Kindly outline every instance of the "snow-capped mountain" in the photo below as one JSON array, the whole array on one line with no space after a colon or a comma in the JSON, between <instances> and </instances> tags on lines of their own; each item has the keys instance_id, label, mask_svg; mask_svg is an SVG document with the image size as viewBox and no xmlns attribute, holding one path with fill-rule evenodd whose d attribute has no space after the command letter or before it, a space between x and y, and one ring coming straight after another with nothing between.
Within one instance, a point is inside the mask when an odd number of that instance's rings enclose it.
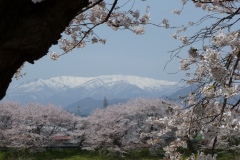
<instances>
[{"instance_id":1,"label":"snow-capped mountain","mask_svg":"<svg viewBox=\"0 0 240 160\"><path fill-rule=\"evenodd\" d=\"M87 97L91 97L97 99L103 99L104 96L110 99L117 98L121 98L126 99L138 97L159 97L163 95L168 95L176 91L179 87L178 82L172 82L152 79L148 78L134 76L112 75L110 76L86 77L74 77L66 76L56 77L48 79L38 79L18 85L10 87L4 100L11 100L18 101L24 103L32 102L47 103L52 103L58 105L64 106L75 102L79 100Z\"/></svg>"}]
</instances>

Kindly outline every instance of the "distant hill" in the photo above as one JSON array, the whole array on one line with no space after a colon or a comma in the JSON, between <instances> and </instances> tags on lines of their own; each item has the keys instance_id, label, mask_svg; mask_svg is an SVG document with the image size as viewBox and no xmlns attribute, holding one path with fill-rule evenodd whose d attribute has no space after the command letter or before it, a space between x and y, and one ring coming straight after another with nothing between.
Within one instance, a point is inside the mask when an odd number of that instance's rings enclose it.
<instances>
[{"instance_id":1,"label":"distant hill","mask_svg":"<svg viewBox=\"0 0 240 160\"><path fill-rule=\"evenodd\" d=\"M103 108L103 100L98 100L88 97L71 104L64 107L63 108L68 111L77 115L86 116L88 115L97 108ZM112 100L108 100L108 104L111 105L122 103L124 103L128 101L128 99L110 99Z\"/></svg>"},{"instance_id":2,"label":"distant hill","mask_svg":"<svg viewBox=\"0 0 240 160\"><path fill-rule=\"evenodd\" d=\"M169 95L165 96L166 95L162 96L162 98L167 99L173 100L173 101L181 103L180 98L179 100L179 96L182 97L187 96L192 92L193 92L197 89L197 85L190 85L192 86L188 86L180 88L180 89L173 93Z\"/></svg>"},{"instance_id":3,"label":"distant hill","mask_svg":"<svg viewBox=\"0 0 240 160\"><path fill-rule=\"evenodd\" d=\"M96 100L103 100L104 96L110 99L129 99L139 97L160 97L164 95L169 95L173 93L179 89L179 84L176 82L172 82L147 78L143 77L132 76L114 75L109 76L87 77L71 77L69 76L55 77L48 79L38 79L18 85L10 87L4 100L17 101L21 103L37 102L43 104L50 103L61 106L66 106L88 97L92 98Z\"/></svg>"},{"instance_id":4,"label":"distant hill","mask_svg":"<svg viewBox=\"0 0 240 160\"><path fill-rule=\"evenodd\" d=\"M163 96L160 98L167 99L174 101L178 103L183 104L182 102L183 101L179 99L179 95L181 97L187 96L192 92L198 93L197 91L198 85L196 84L193 85L184 87L171 94L167 96ZM238 94L228 99L228 103L231 104L229 103L235 104L240 98L240 94ZM219 100L222 101L223 101L223 97L219 97Z\"/></svg>"}]
</instances>

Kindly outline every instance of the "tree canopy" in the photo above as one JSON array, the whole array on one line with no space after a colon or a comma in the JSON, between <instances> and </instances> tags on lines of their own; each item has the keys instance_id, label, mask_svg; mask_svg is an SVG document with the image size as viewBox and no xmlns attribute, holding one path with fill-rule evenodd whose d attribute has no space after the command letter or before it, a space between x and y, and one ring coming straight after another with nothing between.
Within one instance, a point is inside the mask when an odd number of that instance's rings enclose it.
<instances>
[{"instance_id":1,"label":"tree canopy","mask_svg":"<svg viewBox=\"0 0 240 160\"><path fill-rule=\"evenodd\" d=\"M124 6L139 3L133 0L124 1L114 0L110 2L106 0L92 0L88 1L78 0L47 0L43 1L17 0L8 1L0 0L0 13L1 18L0 33L0 98L3 98L5 94L11 79L25 61L32 63L46 54L51 45L59 43L62 53L51 53L50 57L54 60L76 48L82 48L88 43L106 43L105 39L98 36L94 31L95 28L103 24L114 30L125 29L129 30L136 34L144 34L146 25L154 25L158 27L175 30L171 37L182 42L182 45L170 51L172 58L179 58L181 65L179 71L186 71L186 79L182 81L189 85L197 84L198 88L188 95L179 98L185 103L185 107L189 109L181 112L173 112L177 117L180 116L178 122L182 122L179 126L184 132L180 133L181 137L174 142L172 147L166 148L170 158L175 159L179 156L174 147L184 146L184 135L189 139L194 138L194 133L200 133L211 139L212 150L228 143L224 135L235 132L236 126L239 128L239 119L234 115L238 115L240 101L239 94L240 66L239 62L240 58L240 38L239 21L240 9L239 0L181 0L182 6L180 10L176 9L172 13L178 15L187 8L183 8L189 3L193 3L196 8L199 8L209 13L198 20L177 26L172 26L170 21L166 18L163 19L161 24L151 24L149 10L147 6L144 13L131 8L126 10ZM172 127L173 121L165 119L166 129ZM182 49L187 47L189 49L188 53L181 53ZM162 123L163 119L157 119L157 123ZM63 31L66 36L62 38L60 35Z\"/></svg>"}]
</instances>

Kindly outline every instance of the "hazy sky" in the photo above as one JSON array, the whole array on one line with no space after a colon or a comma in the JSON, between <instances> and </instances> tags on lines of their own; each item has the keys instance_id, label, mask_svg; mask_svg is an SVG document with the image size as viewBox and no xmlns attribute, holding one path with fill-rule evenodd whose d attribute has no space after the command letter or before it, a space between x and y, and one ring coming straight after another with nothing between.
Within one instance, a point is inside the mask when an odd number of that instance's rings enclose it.
<instances>
[{"instance_id":1,"label":"hazy sky","mask_svg":"<svg viewBox=\"0 0 240 160\"><path fill-rule=\"evenodd\" d=\"M178 47L180 43L169 36L174 33L174 30L159 28L152 26L147 26L145 35L136 35L126 30L118 31L114 31L104 25L102 25L97 31L98 35L107 39L106 45L98 44L89 44L83 49L78 49L68 54L63 56L57 61L50 60L49 55L48 55L37 61L34 65L26 63L23 72L27 75L19 80L14 80L12 84L16 84L38 78L42 78L44 79L57 76L79 76L83 77L92 76L121 74L122 75L133 75L172 81L178 81L184 76L183 72L176 74L170 74L167 72L174 72L178 71L179 63L177 59L170 62L164 71L164 67L170 59L170 53L167 52ZM184 11L182 16L172 14L172 9L181 9L181 5L180 0L170 0L166 1L154 0L148 0L144 2L137 0L135 6L143 11L148 4L150 6L151 22L159 24L164 18L169 18L171 23L179 26L188 22L189 21L193 21L204 14L201 9L197 9L191 5L184 8ZM62 53L58 46L51 47L49 51L56 51Z\"/></svg>"}]
</instances>

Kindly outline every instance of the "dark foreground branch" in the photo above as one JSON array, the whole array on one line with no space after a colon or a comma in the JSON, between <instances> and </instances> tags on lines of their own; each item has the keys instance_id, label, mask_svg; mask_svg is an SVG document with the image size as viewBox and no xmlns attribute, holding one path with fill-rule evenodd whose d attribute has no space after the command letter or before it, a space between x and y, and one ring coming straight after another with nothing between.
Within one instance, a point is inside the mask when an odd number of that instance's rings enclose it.
<instances>
[{"instance_id":1,"label":"dark foreground branch","mask_svg":"<svg viewBox=\"0 0 240 160\"><path fill-rule=\"evenodd\" d=\"M33 64L35 60L37 60L47 54L48 50L53 44L57 44L57 40L61 37L61 34L75 16L82 11L82 9L88 5L88 0L47 0L40 3L33 4L30 0L12 0L8 1L4 0L0 0L0 69L0 100L5 96L7 88L11 82L11 80L17 69L26 61Z\"/></svg>"}]
</instances>

